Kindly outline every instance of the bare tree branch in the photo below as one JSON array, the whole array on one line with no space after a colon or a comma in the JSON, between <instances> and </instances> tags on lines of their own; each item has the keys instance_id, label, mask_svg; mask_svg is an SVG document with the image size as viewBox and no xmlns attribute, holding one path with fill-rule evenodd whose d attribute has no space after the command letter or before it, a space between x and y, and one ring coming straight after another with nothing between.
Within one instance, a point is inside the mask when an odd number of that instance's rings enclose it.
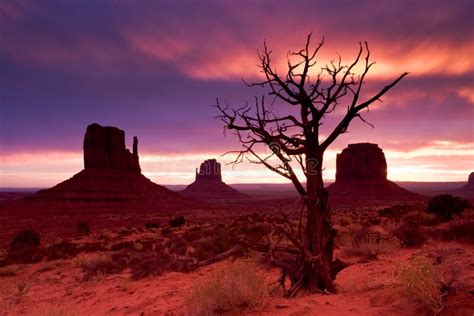
<instances>
[{"instance_id":1,"label":"bare tree branch","mask_svg":"<svg viewBox=\"0 0 474 316\"><path fill-rule=\"evenodd\" d=\"M241 107L232 107L217 100L216 107L219 113L218 117L224 124L224 131L229 130L235 134L242 145L242 149L231 153L237 154L233 164L241 163L245 159L249 162L262 165L291 182L300 196L303 206L295 221L282 213L279 222L272 222L273 230L266 242L252 243L246 239L241 239L241 244L255 250L268 253L272 263L282 268L282 275L279 281L283 285L287 275L293 284L286 294L291 297L303 287L311 291L335 292L334 277L346 265L337 259L333 260L334 239L336 232L332 227L327 191L322 178L324 152L341 134L346 133L354 117L373 127L361 114L362 110L367 109L401 81L408 73L404 73L365 100L361 102L362 92L368 74L374 64L370 59L370 51L367 42L359 43L359 48L355 57L351 63L343 64L341 56L317 68L318 54L324 43L324 38L313 47L310 33L302 50L287 52L286 73L279 74L273 65L272 52L265 41L262 53L258 51L259 67L264 77L263 81L253 83L243 82L250 87L266 87L266 95L272 97L272 102L268 105L265 100L265 95L260 98L256 97L253 104L246 102ZM339 106L343 106L346 110L344 115L324 140L320 141L320 129L326 115L336 112ZM282 115L273 108L274 101L282 101L295 109L291 112ZM302 170L304 178L299 179L294 166Z\"/></svg>"}]
</instances>

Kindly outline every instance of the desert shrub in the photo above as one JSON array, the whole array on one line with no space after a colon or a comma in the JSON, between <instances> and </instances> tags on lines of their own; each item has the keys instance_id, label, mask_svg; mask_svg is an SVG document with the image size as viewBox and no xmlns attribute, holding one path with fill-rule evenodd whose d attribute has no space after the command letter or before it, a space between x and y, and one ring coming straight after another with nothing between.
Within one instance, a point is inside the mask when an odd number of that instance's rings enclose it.
<instances>
[{"instance_id":1,"label":"desert shrub","mask_svg":"<svg viewBox=\"0 0 474 316\"><path fill-rule=\"evenodd\" d=\"M113 251L117 251L125 249L133 249L133 246L134 242L132 241L122 241L114 244L112 244L111 249Z\"/></svg>"},{"instance_id":2,"label":"desert shrub","mask_svg":"<svg viewBox=\"0 0 474 316\"><path fill-rule=\"evenodd\" d=\"M410 223L414 225L418 225L431 226L439 224L439 218L437 215L419 211L414 211L410 212L404 216L402 222Z\"/></svg>"},{"instance_id":3,"label":"desert shrub","mask_svg":"<svg viewBox=\"0 0 474 316\"><path fill-rule=\"evenodd\" d=\"M146 229L155 229L160 227L159 223L153 222L146 222L148 223L144 223L146 224L144 225Z\"/></svg>"},{"instance_id":4,"label":"desert shrub","mask_svg":"<svg viewBox=\"0 0 474 316\"><path fill-rule=\"evenodd\" d=\"M271 230L271 226L270 224L260 223L256 222L258 223L249 223L246 225L242 225L238 226L238 229L235 229L232 238L234 238L239 234L243 234L251 240L256 241L260 240L263 236L267 235Z\"/></svg>"},{"instance_id":5,"label":"desert shrub","mask_svg":"<svg viewBox=\"0 0 474 316\"><path fill-rule=\"evenodd\" d=\"M376 217L369 217L367 221L367 222L369 226L372 225L380 225L381 223L381 219Z\"/></svg>"},{"instance_id":6,"label":"desert shrub","mask_svg":"<svg viewBox=\"0 0 474 316\"><path fill-rule=\"evenodd\" d=\"M339 224L343 227L345 227L351 224L351 220L349 218L345 217L341 217L339 221Z\"/></svg>"},{"instance_id":7,"label":"desert shrub","mask_svg":"<svg viewBox=\"0 0 474 316\"><path fill-rule=\"evenodd\" d=\"M187 240L185 241L191 242L200 239L203 234L203 233L201 230L197 229L191 229L186 232L183 237Z\"/></svg>"},{"instance_id":8,"label":"desert shrub","mask_svg":"<svg viewBox=\"0 0 474 316\"><path fill-rule=\"evenodd\" d=\"M111 257L112 260L119 265L124 268L128 267L130 259L132 255L132 253L130 249L122 249L112 254Z\"/></svg>"},{"instance_id":9,"label":"desert shrub","mask_svg":"<svg viewBox=\"0 0 474 316\"><path fill-rule=\"evenodd\" d=\"M123 236L127 236L133 233L130 227L120 227L117 232L118 234Z\"/></svg>"},{"instance_id":10,"label":"desert shrub","mask_svg":"<svg viewBox=\"0 0 474 316\"><path fill-rule=\"evenodd\" d=\"M411 206L404 204L399 204L384 208L383 208L378 211L379 215L385 217L398 217L401 215L405 214L411 210L412 208Z\"/></svg>"},{"instance_id":11,"label":"desert shrub","mask_svg":"<svg viewBox=\"0 0 474 316\"><path fill-rule=\"evenodd\" d=\"M20 270L18 266L16 265L7 265L9 266L0 267L0 277L14 276L17 275Z\"/></svg>"},{"instance_id":12,"label":"desert shrub","mask_svg":"<svg viewBox=\"0 0 474 316\"><path fill-rule=\"evenodd\" d=\"M424 230L415 224L403 222L398 227L393 230L392 234L399 239L399 240L404 247L414 247L421 246L426 240L426 234Z\"/></svg>"},{"instance_id":13,"label":"desert shrub","mask_svg":"<svg viewBox=\"0 0 474 316\"><path fill-rule=\"evenodd\" d=\"M470 207L469 202L461 198L457 197L447 194L442 194L431 198L426 209L427 213L432 213L440 216L443 220L448 221L452 219L453 215L459 215L466 209Z\"/></svg>"},{"instance_id":14,"label":"desert shrub","mask_svg":"<svg viewBox=\"0 0 474 316\"><path fill-rule=\"evenodd\" d=\"M51 271L61 266L56 262L53 263L48 263L44 265L36 270L36 273L42 273Z\"/></svg>"},{"instance_id":15,"label":"desert shrub","mask_svg":"<svg viewBox=\"0 0 474 316\"><path fill-rule=\"evenodd\" d=\"M434 270L433 266L428 261L416 261L414 264L402 266L399 271L399 282L401 294L409 299L414 300L430 310L434 313L438 313L444 308L444 300L446 293L442 291L443 289L443 285L440 280L439 271Z\"/></svg>"},{"instance_id":16,"label":"desert shrub","mask_svg":"<svg viewBox=\"0 0 474 316\"><path fill-rule=\"evenodd\" d=\"M169 248L170 251L176 253L180 255L184 255L186 252L187 248L189 244L186 240L186 239L179 237L177 237L172 239Z\"/></svg>"},{"instance_id":17,"label":"desert shrub","mask_svg":"<svg viewBox=\"0 0 474 316\"><path fill-rule=\"evenodd\" d=\"M195 250L194 252L194 256L199 260L204 260L209 258L217 252L213 250L214 244L215 246L214 240L208 237L204 238L202 238L192 242L192 245Z\"/></svg>"},{"instance_id":18,"label":"desert shrub","mask_svg":"<svg viewBox=\"0 0 474 316\"><path fill-rule=\"evenodd\" d=\"M444 232L442 237L446 240L457 240L464 241L470 243L474 243L474 220L464 222L459 222L453 223L449 225L448 230Z\"/></svg>"},{"instance_id":19,"label":"desert shrub","mask_svg":"<svg viewBox=\"0 0 474 316\"><path fill-rule=\"evenodd\" d=\"M131 258L129 263L129 267L132 273L131 277L136 280L152 275L161 275L169 267L170 263L170 256L163 253L158 252L154 251L150 251L145 253L139 254Z\"/></svg>"},{"instance_id":20,"label":"desert shrub","mask_svg":"<svg viewBox=\"0 0 474 316\"><path fill-rule=\"evenodd\" d=\"M265 220L264 216L261 215L261 214L254 212L250 215L250 219L254 222L264 222Z\"/></svg>"},{"instance_id":21,"label":"desert shrub","mask_svg":"<svg viewBox=\"0 0 474 316\"><path fill-rule=\"evenodd\" d=\"M194 255L197 259L202 260L208 259L213 256L226 251L233 247L236 243L232 238L228 236L218 235L210 235L213 237L207 237L199 239L191 243L194 249Z\"/></svg>"},{"instance_id":22,"label":"desert shrub","mask_svg":"<svg viewBox=\"0 0 474 316\"><path fill-rule=\"evenodd\" d=\"M185 300L187 309L189 315L212 315L242 308L253 308L261 305L262 298L266 293L266 288L264 278L260 276L253 265L241 263L233 263L230 267L217 271L207 279L195 285L190 295Z\"/></svg>"},{"instance_id":23,"label":"desert shrub","mask_svg":"<svg viewBox=\"0 0 474 316\"><path fill-rule=\"evenodd\" d=\"M89 223L86 221L81 221L77 223L76 229L76 233L79 235L83 235L87 236L89 235L91 231Z\"/></svg>"},{"instance_id":24,"label":"desert shrub","mask_svg":"<svg viewBox=\"0 0 474 316\"><path fill-rule=\"evenodd\" d=\"M55 244L51 245L44 249L44 253L46 256L48 260L54 260L71 258L77 255L81 250L76 247L76 245L66 240L61 240L61 241Z\"/></svg>"},{"instance_id":25,"label":"desert shrub","mask_svg":"<svg viewBox=\"0 0 474 316\"><path fill-rule=\"evenodd\" d=\"M162 228L161 231L161 235L164 236L168 236L172 234L172 230L168 227L164 227L166 228Z\"/></svg>"},{"instance_id":26,"label":"desert shrub","mask_svg":"<svg viewBox=\"0 0 474 316\"><path fill-rule=\"evenodd\" d=\"M185 224L186 221L185 220L184 216L179 216L169 220L169 225L172 227L179 227Z\"/></svg>"},{"instance_id":27,"label":"desert shrub","mask_svg":"<svg viewBox=\"0 0 474 316\"><path fill-rule=\"evenodd\" d=\"M10 250L14 251L21 250L27 248L32 248L39 247L40 245L40 236L37 232L32 229L24 229L24 230L20 232L14 237L9 246Z\"/></svg>"},{"instance_id":28,"label":"desert shrub","mask_svg":"<svg viewBox=\"0 0 474 316\"><path fill-rule=\"evenodd\" d=\"M346 242L344 246L344 252L349 255L357 255L362 256L368 259L376 259L378 255L392 252L400 247L399 242L397 239L390 236L384 236L379 233L363 231L353 235L351 239L349 239L350 243Z\"/></svg>"},{"instance_id":29,"label":"desert shrub","mask_svg":"<svg viewBox=\"0 0 474 316\"><path fill-rule=\"evenodd\" d=\"M115 273L122 271L122 267L114 261L109 257L104 255L98 255L96 256L79 261L79 265L82 269L85 274L83 278L86 281L90 280L95 277L102 275L110 274Z\"/></svg>"}]
</instances>

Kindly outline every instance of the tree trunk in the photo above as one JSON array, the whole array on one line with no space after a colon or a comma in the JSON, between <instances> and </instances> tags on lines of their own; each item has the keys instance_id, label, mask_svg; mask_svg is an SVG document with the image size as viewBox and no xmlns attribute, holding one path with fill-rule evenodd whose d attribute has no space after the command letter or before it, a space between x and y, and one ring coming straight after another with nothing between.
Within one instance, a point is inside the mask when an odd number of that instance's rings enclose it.
<instances>
[{"instance_id":1,"label":"tree trunk","mask_svg":"<svg viewBox=\"0 0 474 316\"><path fill-rule=\"evenodd\" d=\"M327 190L324 187L322 176L322 153L321 155L307 156L306 165L307 165L307 188L308 196L305 201L307 209L307 219L304 236L305 246L308 251L315 256L320 256L320 261L316 263L312 263L306 262L303 271L305 277L305 281L303 285L309 291L314 292L319 290L335 292L335 287L333 281L335 276L331 271L331 264L333 260L333 241L335 232L332 228L329 211ZM317 161L317 165L310 169L308 167L312 162L313 166L315 161Z\"/></svg>"}]
</instances>

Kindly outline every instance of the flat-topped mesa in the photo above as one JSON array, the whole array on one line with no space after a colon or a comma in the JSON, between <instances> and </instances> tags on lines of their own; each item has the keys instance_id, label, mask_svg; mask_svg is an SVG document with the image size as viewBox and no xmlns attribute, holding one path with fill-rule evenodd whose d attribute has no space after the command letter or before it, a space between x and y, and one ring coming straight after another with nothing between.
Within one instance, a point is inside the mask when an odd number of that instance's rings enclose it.
<instances>
[{"instance_id":1,"label":"flat-topped mesa","mask_svg":"<svg viewBox=\"0 0 474 316\"><path fill-rule=\"evenodd\" d=\"M133 137L133 150L132 154L125 146L125 135L124 131L118 128L110 126L103 126L95 123L88 126L85 134L83 146L84 154L84 169L102 169L124 171L130 171L140 173L141 171L139 163L138 148L138 137Z\"/></svg>"},{"instance_id":2,"label":"flat-topped mesa","mask_svg":"<svg viewBox=\"0 0 474 316\"><path fill-rule=\"evenodd\" d=\"M358 180L369 179L387 179L387 164L384 153L381 148L379 148L377 144L367 143L358 143L356 144L349 144L341 153L337 155L336 164L336 181Z\"/></svg>"},{"instance_id":3,"label":"flat-topped mesa","mask_svg":"<svg viewBox=\"0 0 474 316\"><path fill-rule=\"evenodd\" d=\"M195 179L196 181L201 180L213 180L222 181L221 168L221 164L215 159L209 159L201 163L199 170L196 167L196 175Z\"/></svg>"},{"instance_id":4,"label":"flat-topped mesa","mask_svg":"<svg viewBox=\"0 0 474 316\"><path fill-rule=\"evenodd\" d=\"M419 200L423 198L419 195L406 190L400 187L395 183L387 179L387 163L383 151L377 144L365 143L358 143L356 144L349 144L341 153L337 155L336 164L336 181L328 187L331 199L334 201L342 201L347 200L352 202L356 200L362 201L375 200L381 201L394 200Z\"/></svg>"}]
</instances>

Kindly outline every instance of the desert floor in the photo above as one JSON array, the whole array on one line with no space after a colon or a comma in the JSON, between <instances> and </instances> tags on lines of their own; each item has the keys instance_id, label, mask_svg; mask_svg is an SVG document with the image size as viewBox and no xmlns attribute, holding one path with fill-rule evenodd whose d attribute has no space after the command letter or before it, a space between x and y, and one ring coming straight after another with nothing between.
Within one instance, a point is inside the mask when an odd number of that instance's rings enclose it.
<instances>
[{"instance_id":1,"label":"desert floor","mask_svg":"<svg viewBox=\"0 0 474 316\"><path fill-rule=\"evenodd\" d=\"M333 221L339 232L334 256L352 264L336 276L337 293L302 294L292 299L284 298L275 283L280 275L279 269L271 266L265 256L249 250L244 250L224 260L195 269L169 264L166 260L175 260L181 256L192 257L202 260L225 251L235 245L234 238L242 233L257 241L268 232L268 220L282 210L291 211L293 204L281 201L277 203L257 202L230 206L221 203L196 211L189 210L180 212L186 219L186 224L171 228L167 221L177 215L176 211L135 213L131 211L115 212L111 209L93 214L81 212L66 214L50 210L47 217L32 217L29 211L12 213L0 212L2 223L2 251L0 255L0 315L186 315L199 313L188 303L195 288L209 281L218 273L238 264L255 267L257 272L265 281L266 293L253 306L240 306L219 312L226 315L429 315L433 313L428 304L406 294L400 272L405 266L416 270L425 264L449 287L442 301L442 315L474 315L474 274L473 211L469 210L462 216L444 224L424 213L424 203L392 203L396 206L348 206L334 209ZM42 237L42 245L38 249L14 254L8 250L8 243L16 232L27 227L36 228ZM82 219L90 225L91 232L88 236L75 231L76 223ZM409 224L410 228L417 227L415 235L400 228ZM157 259L150 255L157 252L164 256ZM105 264L96 270L95 264Z\"/></svg>"}]
</instances>

